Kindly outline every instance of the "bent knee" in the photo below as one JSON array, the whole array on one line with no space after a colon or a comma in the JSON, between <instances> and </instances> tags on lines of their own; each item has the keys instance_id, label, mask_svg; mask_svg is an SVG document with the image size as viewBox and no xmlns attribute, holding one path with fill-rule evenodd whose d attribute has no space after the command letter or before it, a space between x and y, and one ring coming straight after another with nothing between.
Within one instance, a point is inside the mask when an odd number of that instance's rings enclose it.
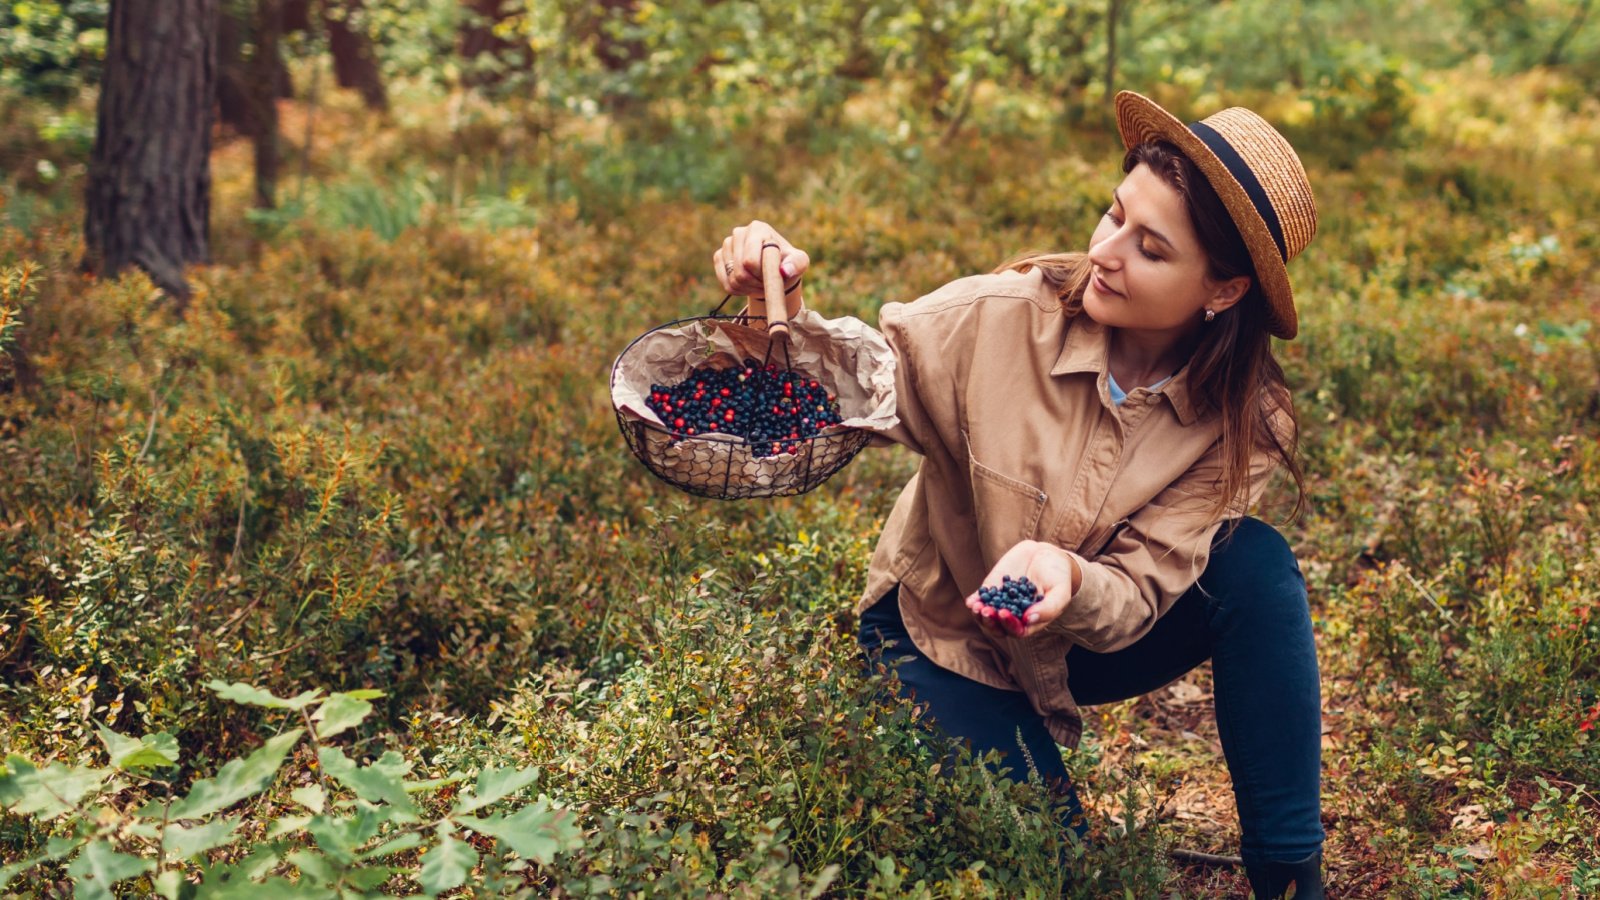
<instances>
[{"instance_id":1,"label":"bent knee","mask_svg":"<svg viewBox=\"0 0 1600 900\"><path fill-rule=\"evenodd\" d=\"M1225 525L1219 533L1201 583L1213 600L1233 608L1288 609L1295 612L1304 611L1307 601L1305 584L1293 551L1284 536L1274 527L1253 517L1244 517L1234 525Z\"/></svg>"}]
</instances>

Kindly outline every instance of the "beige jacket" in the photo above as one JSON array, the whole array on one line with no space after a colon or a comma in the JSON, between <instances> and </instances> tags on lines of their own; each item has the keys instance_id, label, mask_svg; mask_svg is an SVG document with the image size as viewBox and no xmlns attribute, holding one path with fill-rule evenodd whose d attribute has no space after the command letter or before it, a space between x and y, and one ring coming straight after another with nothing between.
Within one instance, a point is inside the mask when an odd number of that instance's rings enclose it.
<instances>
[{"instance_id":1,"label":"beige jacket","mask_svg":"<svg viewBox=\"0 0 1600 900\"><path fill-rule=\"evenodd\" d=\"M858 613L899 583L901 612L915 647L938 665L994 687L1025 692L1057 741L1071 747L1081 737L1081 718L1067 688L1067 652L1074 643L1102 653L1126 646L1141 638L1203 571L1219 521L1212 512L1220 471L1220 418L1200 416L1188 391L1187 367L1158 390L1135 388L1121 407L1113 406L1107 390L1108 329L1081 315L1069 319L1039 272L981 275L957 280L909 304L887 303L881 310L879 327L896 353L899 425L874 437L874 444L902 443L922 455L921 465L896 502L874 554ZM1026 539L1051 542L1075 554L1084 579L1062 615L1047 631L1030 638L989 637L963 604L1006 550ZM1263 453L1252 467L1249 503L1257 500L1274 466ZM1229 515L1243 514L1243 501Z\"/></svg>"}]
</instances>

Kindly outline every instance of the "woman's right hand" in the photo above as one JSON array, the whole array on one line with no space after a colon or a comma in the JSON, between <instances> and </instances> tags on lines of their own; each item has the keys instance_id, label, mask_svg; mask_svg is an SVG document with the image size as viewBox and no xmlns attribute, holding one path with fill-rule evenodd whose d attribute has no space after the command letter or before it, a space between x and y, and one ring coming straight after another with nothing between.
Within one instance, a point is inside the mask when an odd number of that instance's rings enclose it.
<instances>
[{"instance_id":1,"label":"woman's right hand","mask_svg":"<svg viewBox=\"0 0 1600 900\"><path fill-rule=\"evenodd\" d=\"M777 244L780 254L780 269L785 285L792 285L809 267L809 254L792 245L767 223L758 220L735 228L713 255L715 273L726 293L734 295L760 297L764 287L761 269L762 246L767 243Z\"/></svg>"}]
</instances>

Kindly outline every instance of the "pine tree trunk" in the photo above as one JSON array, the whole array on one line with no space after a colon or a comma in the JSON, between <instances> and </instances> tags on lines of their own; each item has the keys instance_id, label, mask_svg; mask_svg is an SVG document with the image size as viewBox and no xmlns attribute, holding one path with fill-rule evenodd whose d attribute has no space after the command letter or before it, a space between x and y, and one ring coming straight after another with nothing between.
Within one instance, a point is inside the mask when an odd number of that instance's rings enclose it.
<instances>
[{"instance_id":1,"label":"pine tree trunk","mask_svg":"<svg viewBox=\"0 0 1600 900\"><path fill-rule=\"evenodd\" d=\"M282 154L279 142L279 119L277 103L279 97L287 94L287 84L279 77L281 72L286 73L280 50L280 38L283 31L281 0L257 0L254 34L255 48L247 70L253 95L254 116L255 206L260 209L275 209L275 192Z\"/></svg>"},{"instance_id":2,"label":"pine tree trunk","mask_svg":"<svg viewBox=\"0 0 1600 900\"><path fill-rule=\"evenodd\" d=\"M360 14L362 6L361 0L347 0L342 4L329 3L323 7L323 21L326 27L336 80L340 87L354 89L360 92L368 109L381 112L388 109L386 92L372 44L365 33L352 27L352 18Z\"/></svg>"},{"instance_id":3,"label":"pine tree trunk","mask_svg":"<svg viewBox=\"0 0 1600 900\"><path fill-rule=\"evenodd\" d=\"M210 150L213 101L215 97L217 0L112 0L107 21L108 41L98 109L97 128L86 189L85 268L110 278L132 264L144 270L159 287L184 302L190 293L182 271L187 264L209 261Z\"/></svg>"},{"instance_id":4,"label":"pine tree trunk","mask_svg":"<svg viewBox=\"0 0 1600 900\"><path fill-rule=\"evenodd\" d=\"M504 0L463 0L467 11L458 38L458 54L464 64L462 83L469 87L493 87L502 84L511 71L527 72L533 67L532 51L522 44L513 43L495 33L494 26L515 14L520 5ZM485 55L489 56L487 61L478 58Z\"/></svg>"}]
</instances>

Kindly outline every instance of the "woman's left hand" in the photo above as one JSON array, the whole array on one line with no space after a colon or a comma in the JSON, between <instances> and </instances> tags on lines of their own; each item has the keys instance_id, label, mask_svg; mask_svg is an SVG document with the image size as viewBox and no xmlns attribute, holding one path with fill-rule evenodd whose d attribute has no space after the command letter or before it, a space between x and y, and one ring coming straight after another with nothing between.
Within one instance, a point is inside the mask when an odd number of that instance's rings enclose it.
<instances>
[{"instance_id":1,"label":"woman's left hand","mask_svg":"<svg viewBox=\"0 0 1600 900\"><path fill-rule=\"evenodd\" d=\"M965 602L968 608L985 626L995 628L1015 637L1030 637L1040 632L1052 621L1062 614L1081 581L1081 574L1074 559L1059 547L1045 542L1025 541L1018 544L1001 557L983 582L982 587L999 587L1005 576L1026 577L1043 593L1042 599L1025 610L1021 619L1006 610L996 610L981 601L977 592L967 595Z\"/></svg>"}]
</instances>

